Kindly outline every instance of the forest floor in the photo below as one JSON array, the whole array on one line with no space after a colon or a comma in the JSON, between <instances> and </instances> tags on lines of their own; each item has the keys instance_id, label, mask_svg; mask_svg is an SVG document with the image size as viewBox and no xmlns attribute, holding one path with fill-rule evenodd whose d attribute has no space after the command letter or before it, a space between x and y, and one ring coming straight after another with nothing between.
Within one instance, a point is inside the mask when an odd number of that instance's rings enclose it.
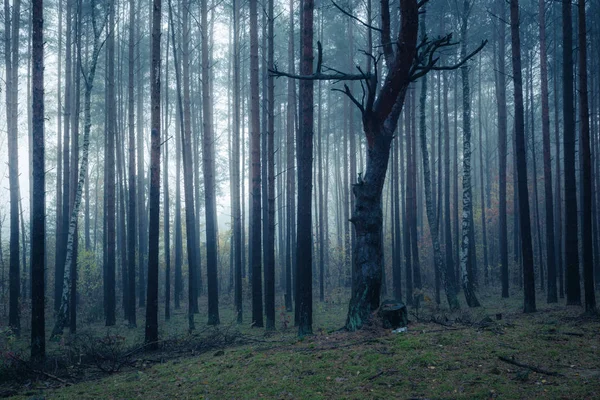
<instances>
[{"instance_id":1,"label":"forest floor","mask_svg":"<svg viewBox=\"0 0 600 400\"><path fill-rule=\"evenodd\" d=\"M291 398L328 399L332 398L467 399L503 398L508 399L600 399L600 318L583 315L580 307L544 304L540 294L537 314L522 314L519 296L503 301L496 295L481 299L484 307L452 313L428 303L418 311L410 310L408 332L395 334L380 327L371 327L355 334L339 331L345 320L346 305L341 301L326 304L315 302L314 335L299 339L293 326L288 325L293 316L279 309L276 333L232 323L234 314L222 311L220 328L206 327L203 313L196 317L197 331L192 335L186 335L187 318L183 310L177 311L168 324L161 323L161 349L155 352L146 351L137 344L143 340L143 326L131 330L124 324L111 328L91 325L76 336L49 344L50 363L43 372L34 369L18 358L13 359L13 370L0 370L0 395L26 399L104 399Z\"/></svg>"}]
</instances>

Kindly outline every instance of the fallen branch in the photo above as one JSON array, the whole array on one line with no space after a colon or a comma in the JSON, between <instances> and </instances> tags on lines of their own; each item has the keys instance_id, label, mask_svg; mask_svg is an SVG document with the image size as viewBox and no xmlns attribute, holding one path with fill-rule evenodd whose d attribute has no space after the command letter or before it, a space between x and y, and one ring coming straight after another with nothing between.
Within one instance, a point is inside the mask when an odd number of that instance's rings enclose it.
<instances>
[{"instance_id":1,"label":"fallen branch","mask_svg":"<svg viewBox=\"0 0 600 400\"><path fill-rule=\"evenodd\" d=\"M534 372L550 376L565 376L557 372L549 371L533 366L532 366L522 363L510 358L502 356L497 357L502 361L512 365L518 366L519 367L528 369Z\"/></svg>"},{"instance_id":2,"label":"fallen branch","mask_svg":"<svg viewBox=\"0 0 600 400\"><path fill-rule=\"evenodd\" d=\"M10 358L19 363L35 374L42 375L54 380L55 380L67 386L71 386L73 384L61 378L54 375L41 370L34 369L29 363L19 357L12 354L8 354Z\"/></svg>"},{"instance_id":3,"label":"fallen branch","mask_svg":"<svg viewBox=\"0 0 600 400\"><path fill-rule=\"evenodd\" d=\"M384 370L380 371L376 374L368 378L369 381L371 381L377 378L382 375L383 375L384 371L382 371Z\"/></svg>"}]
</instances>

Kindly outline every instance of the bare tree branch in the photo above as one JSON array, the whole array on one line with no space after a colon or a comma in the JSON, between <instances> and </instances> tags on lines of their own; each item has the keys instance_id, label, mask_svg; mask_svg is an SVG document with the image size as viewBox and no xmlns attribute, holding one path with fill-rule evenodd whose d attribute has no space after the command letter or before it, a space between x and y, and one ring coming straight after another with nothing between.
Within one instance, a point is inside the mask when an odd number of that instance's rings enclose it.
<instances>
[{"instance_id":1,"label":"bare tree branch","mask_svg":"<svg viewBox=\"0 0 600 400\"><path fill-rule=\"evenodd\" d=\"M334 1L332 0L332 4L341 12L352 19L356 20L358 22L362 25L370 29L381 32L382 30L363 21L349 12L345 10Z\"/></svg>"}]
</instances>

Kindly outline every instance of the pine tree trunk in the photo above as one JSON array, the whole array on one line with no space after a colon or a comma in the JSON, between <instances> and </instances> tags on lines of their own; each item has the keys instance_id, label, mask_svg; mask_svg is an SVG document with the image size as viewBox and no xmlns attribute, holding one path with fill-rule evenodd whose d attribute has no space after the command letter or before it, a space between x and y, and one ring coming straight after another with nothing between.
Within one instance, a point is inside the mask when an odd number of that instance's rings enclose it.
<instances>
[{"instance_id":1,"label":"pine tree trunk","mask_svg":"<svg viewBox=\"0 0 600 400\"><path fill-rule=\"evenodd\" d=\"M160 102L161 78L161 0L153 0L151 52L152 61L150 78L151 94L151 140L149 210L149 223L147 299L145 331L145 342L150 350L156 350L158 346L158 281L159 259L159 222L160 200L160 145L161 139L160 134L161 128L160 123L161 111Z\"/></svg>"},{"instance_id":2,"label":"pine tree trunk","mask_svg":"<svg viewBox=\"0 0 600 400\"><path fill-rule=\"evenodd\" d=\"M250 0L250 97L250 160L251 167L250 171L251 179L251 226L250 242L252 281L252 322L254 327L263 327L263 322L261 256L261 203L260 168L261 164L260 151L260 116L258 58L258 39L257 0Z\"/></svg>"},{"instance_id":3,"label":"pine tree trunk","mask_svg":"<svg viewBox=\"0 0 600 400\"><path fill-rule=\"evenodd\" d=\"M32 141L33 145L32 194L31 258L32 266L31 284L32 292L31 350L31 359L35 362L42 362L45 357L45 287L44 283L45 273L45 173L44 104L44 60L43 13L44 9L42 0L33 0L32 5Z\"/></svg>"},{"instance_id":4,"label":"pine tree trunk","mask_svg":"<svg viewBox=\"0 0 600 400\"><path fill-rule=\"evenodd\" d=\"M578 17L579 79L579 101L581 164L580 180L582 187L582 226L581 230L582 236L582 256L584 280L585 308L587 313L597 313L594 283L594 273L592 220L594 217L592 213L592 169L590 139L590 117L588 101L587 66L587 39L585 1L578 0Z\"/></svg>"},{"instance_id":5,"label":"pine tree trunk","mask_svg":"<svg viewBox=\"0 0 600 400\"><path fill-rule=\"evenodd\" d=\"M298 158L298 198L297 231L297 279L296 306L298 318L298 332L301 337L307 334L312 334L312 195L313 130L313 81L309 80L300 81L300 92L299 117L300 127L297 138ZM313 50L312 46L313 36L313 24L314 2L310 0L303 0L301 14L301 43L300 48L301 54L300 73L304 75L311 75L313 68Z\"/></svg>"},{"instance_id":6,"label":"pine tree trunk","mask_svg":"<svg viewBox=\"0 0 600 400\"><path fill-rule=\"evenodd\" d=\"M239 0L233 0L233 111L232 155L233 162L231 182L232 188L233 237L233 242L235 282L235 291L234 298L236 315L238 324L243 323L242 258L243 247L241 232L240 191L240 102L240 32L239 24L240 14Z\"/></svg>"},{"instance_id":7,"label":"pine tree trunk","mask_svg":"<svg viewBox=\"0 0 600 400\"><path fill-rule=\"evenodd\" d=\"M445 155L444 162L445 166L444 201L444 217L445 221L444 225L446 269L445 274L446 291L457 292L458 288L455 272L454 263L452 237L451 211L450 206L450 138L448 98L448 84L447 73L443 73L443 78L444 90L443 94L444 98L444 151Z\"/></svg>"},{"instance_id":8,"label":"pine tree trunk","mask_svg":"<svg viewBox=\"0 0 600 400\"><path fill-rule=\"evenodd\" d=\"M105 194L106 198L105 211L106 236L107 242L105 247L106 255L106 263L104 267L104 300L105 322L105 326L112 326L116 324L115 310L116 306L115 297L116 242L115 237L115 158L116 114L115 105L116 101L115 90L114 63L115 52L114 25L114 2L109 5L109 28L107 40L107 122L106 135L107 133L105 156Z\"/></svg>"},{"instance_id":9,"label":"pine tree trunk","mask_svg":"<svg viewBox=\"0 0 600 400\"><path fill-rule=\"evenodd\" d=\"M134 59L135 39L134 35L135 17L135 0L129 0L129 29L128 56L129 56L128 67L128 169L129 184L128 199L129 208L127 229L128 249L128 272L129 278L128 282L129 286L128 295L128 312L127 318L130 327L136 327L136 288L135 284L136 248L136 176L135 149L134 88Z\"/></svg>"},{"instance_id":10,"label":"pine tree trunk","mask_svg":"<svg viewBox=\"0 0 600 400\"><path fill-rule=\"evenodd\" d=\"M205 200L206 224L207 273L208 301L208 325L219 325L217 264L218 262L217 233L216 199L215 190L215 150L212 115L212 102L210 90L210 69L207 21L207 1L201 1L202 55L202 95L203 117L203 146L202 150Z\"/></svg>"},{"instance_id":11,"label":"pine tree trunk","mask_svg":"<svg viewBox=\"0 0 600 400\"><path fill-rule=\"evenodd\" d=\"M16 0L13 4L12 18L8 0L5 0L5 32L6 88L7 133L8 155L10 210L9 279L9 326L16 335L20 335L20 318L19 305L21 293L20 287L19 220L19 210L18 149L18 49L13 46L19 39L20 1Z\"/></svg>"},{"instance_id":12,"label":"pine tree trunk","mask_svg":"<svg viewBox=\"0 0 600 400\"><path fill-rule=\"evenodd\" d=\"M564 167L565 219L564 223L565 229L565 269L567 305L581 305L578 229L578 204L577 200L575 140L576 142L573 90L573 79L572 34L573 36L571 2L562 2L563 62L563 119Z\"/></svg>"},{"instance_id":13,"label":"pine tree trunk","mask_svg":"<svg viewBox=\"0 0 600 400\"><path fill-rule=\"evenodd\" d=\"M521 233L520 237L523 265L524 303L524 312L528 313L536 311L533 259L533 252L531 236L530 213L528 194L524 120L524 109L521 64L521 53L519 31L519 0L510 0L511 40L515 111L515 135L519 204L519 221Z\"/></svg>"},{"instance_id":14,"label":"pine tree trunk","mask_svg":"<svg viewBox=\"0 0 600 400\"><path fill-rule=\"evenodd\" d=\"M268 163L267 170L268 188L267 192L268 200L268 210L266 246L265 254L269 257L265 261L265 300L266 330L275 330L275 164L274 159L275 155L274 140L275 129L274 124L275 115L274 102L274 78L271 74L266 82L268 87L267 128L267 147ZM268 7L267 15L268 23L268 45L267 60L268 68L274 68L274 0L268 0Z\"/></svg>"},{"instance_id":15,"label":"pine tree trunk","mask_svg":"<svg viewBox=\"0 0 600 400\"><path fill-rule=\"evenodd\" d=\"M556 273L554 225L554 211L552 187L552 174L551 161L550 138L549 93L548 95L548 69L546 35L545 0L539 0L538 16L539 20L540 50L540 66L542 121L543 151L544 169L544 187L546 226L546 255L548 272L547 303L555 303L558 301L557 296Z\"/></svg>"},{"instance_id":16,"label":"pine tree trunk","mask_svg":"<svg viewBox=\"0 0 600 400\"><path fill-rule=\"evenodd\" d=\"M74 15L71 0L67 0L67 12L65 58L65 85L64 108L64 134L62 156L63 189L62 192L61 233L59 237L57 234L57 249L55 261L54 311L57 313L60 307L63 290L64 274L64 268L66 256L66 246L68 238L68 234L71 210L69 207L70 185L70 159L69 154L71 123L72 91L72 56L73 52L72 39L73 21Z\"/></svg>"},{"instance_id":17,"label":"pine tree trunk","mask_svg":"<svg viewBox=\"0 0 600 400\"><path fill-rule=\"evenodd\" d=\"M295 245L296 241L295 220L295 194L296 190L295 175L295 145L294 141L295 121L295 82L289 79L287 89L287 119L286 158L287 170L286 174L287 208L286 206L287 214L286 266L286 279L285 302L286 310L289 312L293 310L293 306L292 301L294 294L292 277L295 269ZM289 0L290 11L288 53L288 63L290 67L290 72L294 73L294 67L295 63L294 58L294 1Z\"/></svg>"}]
</instances>

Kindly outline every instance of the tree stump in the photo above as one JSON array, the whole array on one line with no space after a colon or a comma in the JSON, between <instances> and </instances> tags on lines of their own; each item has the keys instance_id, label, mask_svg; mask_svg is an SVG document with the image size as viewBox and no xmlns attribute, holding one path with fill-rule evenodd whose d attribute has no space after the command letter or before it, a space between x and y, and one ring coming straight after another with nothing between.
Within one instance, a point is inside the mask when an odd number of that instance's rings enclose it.
<instances>
[{"instance_id":1,"label":"tree stump","mask_svg":"<svg viewBox=\"0 0 600 400\"><path fill-rule=\"evenodd\" d=\"M398 300L384 300L379 309L378 315L382 322L384 328L389 329L396 329L402 327L406 327L408 322L408 318L407 309L406 305L402 302Z\"/></svg>"}]
</instances>

